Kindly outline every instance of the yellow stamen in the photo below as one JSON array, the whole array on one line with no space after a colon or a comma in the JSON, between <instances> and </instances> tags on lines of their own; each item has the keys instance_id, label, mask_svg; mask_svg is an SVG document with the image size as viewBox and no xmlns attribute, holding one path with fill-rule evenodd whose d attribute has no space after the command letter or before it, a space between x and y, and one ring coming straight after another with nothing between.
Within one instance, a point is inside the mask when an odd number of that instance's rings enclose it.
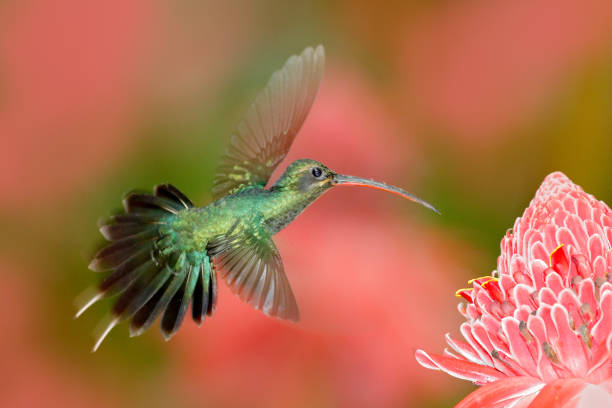
<instances>
[{"instance_id":1,"label":"yellow stamen","mask_svg":"<svg viewBox=\"0 0 612 408\"><path fill-rule=\"evenodd\" d=\"M563 244L561 244L550 253L549 258L549 267L552 267L552 256L565 245Z\"/></svg>"},{"instance_id":2,"label":"yellow stamen","mask_svg":"<svg viewBox=\"0 0 612 408\"><path fill-rule=\"evenodd\" d=\"M455 296L458 297L462 297L461 292L473 291L473 288L462 288L464 289L459 289L455 292Z\"/></svg>"},{"instance_id":3,"label":"yellow stamen","mask_svg":"<svg viewBox=\"0 0 612 408\"><path fill-rule=\"evenodd\" d=\"M482 283L481 286L486 289L486 286L492 282L498 282L498 279L496 278L492 278Z\"/></svg>"},{"instance_id":4,"label":"yellow stamen","mask_svg":"<svg viewBox=\"0 0 612 408\"><path fill-rule=\"evenodd\" d=\"M490 276L481 276L483 277L474 278L469 280L468 283L469 284L471 285L474 282L481 279L497 279Z\"/></svg>"}]
</instances>

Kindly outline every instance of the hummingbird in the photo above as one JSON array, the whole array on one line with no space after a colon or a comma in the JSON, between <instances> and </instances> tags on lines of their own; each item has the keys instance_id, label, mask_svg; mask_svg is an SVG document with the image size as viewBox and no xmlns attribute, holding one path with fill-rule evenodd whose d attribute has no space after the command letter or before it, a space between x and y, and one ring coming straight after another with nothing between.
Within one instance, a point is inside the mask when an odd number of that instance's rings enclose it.
<instances>
[{"instance_id":1,"label":"hummingbird","mask_svg":"<svg viewBox=\"0 0 612 408\"><path fill-rule=\"evenodd\" d=\"M399 188L376 181L337 173L318 161L303 158L292 162L274 184L267 188L271 174L284 159L312 106L323 75L325 53L323 46L308 47L299 55L291 56L280 70L276 71L248 109L245 116L235 129L214 178L211 203L197 208L188 197L170 183L155 186L152 194L130 193L123 198L123 212L113 216L99 227L101 234L108 242L93 258L89 266L90 270L105 273L98 286L83 297L76 317L102 298L115 297L111 313L103 320L93 351L97 349L112 328L122 321L129 321L130 336L141 335L160 317L160 329L165 340L169 340L181 325L191 303L191 318L199 325L216 310L218 289L217 276L221 276L235 295L266 315L295 322L299 320L299 309L272 236L287 226L313 202L335 186L361 186L383 190L411 200L439 213L432 205Z\"/></svg>"}]
</instances>

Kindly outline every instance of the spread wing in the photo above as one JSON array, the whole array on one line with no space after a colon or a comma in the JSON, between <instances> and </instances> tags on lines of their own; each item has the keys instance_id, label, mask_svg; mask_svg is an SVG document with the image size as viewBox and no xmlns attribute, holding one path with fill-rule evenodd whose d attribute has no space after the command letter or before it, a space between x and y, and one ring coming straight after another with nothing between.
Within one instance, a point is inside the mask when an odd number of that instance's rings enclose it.
<instances>
[{"instance_id":1,"label":"spread wing","mask_svg":"<svg viewBox=\"0 0 612 408\"><path fill-rule=\"evenodd\" d=\"M239 124L231 138L229 145L223 157L213 182L212 196L216 199L233 192L242 187L255 184L265 186L273 171L284 158L311 108L322 77L324 62L324 47L320 45L315 48L308 47L298 56L291 56L282 68L274 73L264 89L249 108L245 117Z\"/></svg>"},{"instance_id":2,"label":"spread wing","mask_svg":"<svg viewBox=\"0 0 612 408\"><path fill-rule=\"evenodd\" d=\"M270 235L262 229L253 230L247 227L233 236L223 238L217 243L212 243L212 246L219 246L223 251L214 258L215 265L219 272L233 292L250 305L270 316L293 321L299 321L299 309L283 267L280 255Z\"/></svg>"}]
</instances>

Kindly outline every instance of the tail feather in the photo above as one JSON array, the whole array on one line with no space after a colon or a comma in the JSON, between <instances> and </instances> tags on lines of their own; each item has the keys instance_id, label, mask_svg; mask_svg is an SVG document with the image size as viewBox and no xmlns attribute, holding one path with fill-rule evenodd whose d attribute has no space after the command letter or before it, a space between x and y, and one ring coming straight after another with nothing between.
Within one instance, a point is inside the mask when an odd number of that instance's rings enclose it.
<instances>
[{"instance_id":1,"label":"tail feather","mask_svg":"<svg viewBox=\"0 0 612 408\"><path fill-rule=\"evenodd\" d=\"M200 273L198 281L195 288L192 306L192 318L198 325L202 324L206 316L212 316L216 308L217 298L217 284L216 273L212 263L210 262L203 262L200 267Z\"/></svg>"},{"instance_id":2,"label":"tail feather","mask_svg":"<svg viewBox=\"0 0 612 408\"><path fill-rule=\"evenodd\" d=\"M161 330L165 340L169 340L174 335L181 325L192 297L197 281L199 277L200 269L199 265L190 265L181 271L186 277L182 286L171 299L170 303L162 315L161 326Z\"/></svg>"},{"instance_id":3,"label":"tail feather","mask_svg":"<svg viewBox=\"0 0 612 408\"><path fill-rule=\"evenodd\" d=\"M166 310L171 300L180 288L185 280L185 274L176 274L175 276L167 280L166 284L135 314L130 323L130 336L138 336L148 329L155 321L162 311Z\"/></svg>"},{"instance_id":4,"label":"tail feather","mask_svg":"<svg viewBox=\"0 0 612 408\"><path fill-rule=\"evenodd\" d=\"M196 324L201 325L204 320L204 317L206 313L207 303L208 297L204 297L204 292L207 288L208 284L207 280L205 284L205 279L204 274L200 270L200 275L197 280L193 295L191 312L192 310L192 319ZM202 268L202 265L199 267Z\"/></svg>"},{"instance_id":5,"label":"tail feather","mask_svg":"<svg viewBox=\"0 0 612 408\"><path fill-rule=\"evenodd\" d=\"M209 299L209 295L211 286L210 281L211 277L210 268L210 262L204 262L200 264L200 271L194 291L192 306L192 318L198 325L202 324L208 311Z\"/></svg>"},{"instance_id":6,"label":"tail feather","mask_svg":"<svg viewBox=\"0 0 612 408\"><path fill-rule=\"evenodd\" d=\"M152 315L158 316L155 313L158 306L164 294L168 289L173 279L168 279L160 289L134 314L130 321L129 329L130 337L138 336L144 332L148 326L144 326Z\"/></svg>"},{"instance_id":7,"label":"tail feather","mask_svg":"<svg viewBox=\"0 0 612 408\"><path fill-rule=\"evenodd\" d=\"M166 198L174 202L181 203L185 209L193 207L193 203L179 190L171 184L162 185L156 185L154 192L155 196L162 197Z\"/></svg>"},{"instance_id":8,"label":"tail feather","mask_svg":"<svg viewBox=\"0 0 612 408\"><path fill-rule=\"evenodd\" d=\"M155 225L153 224L143 226L142 223L124 222L120 223L117 223L102 225L99 230L105 239L109 241L117 241L126 238L136 236L140 234L155 232Z\"/></svg>"},{"instance_id":9,"label":"tail feather","mask_svg":"<svg viewBox=\"0 0 612 408\"><path fill-rule=\"evenodd\" d=\"M98 287L96 293L83 303L77 316L101 298L118 294L112 309L112 315L108 318L94 347L94 352L112 328L122 320L130 320L130 334L134 336L142 333L152 325L161 313L161 331L166 339L170 338L180 326L193 297L193 317L196 322L201 322L201 315L212 313L216 299L216 278L206 254L187 254L181 250L173 250L166 226L178 212L193 207L191 201L173 185L157 185L153 194L131 193L123 199L125 213L112 216L107 224L100 226L101 233L110 243L96 254L89 268L96 271L109 271Z\"/></svg>"},{"instance_id":10,"label":"tail feather","mask_svg":"<svg viewBox=\"0 0 612 408\"><path fill-rule=\"evenodd\" d=\"M218 288L215 269L211 263L210 285L210 289L207 294L208 296L208 305L206 315L212 316L216 310L217 300Z\"/></svg>"},{"instance_id":11,"label":"tail feather","mask_svg":"<svg viewBox=\"0 0 612 408\"><path fill-rule=\"evenodd\" d=\"M151 259L151 252L152 248L144 247L141 251L136 253L130 258L117 267L107 276L103 279L99 285L99 289L103 292L112 295L121 293L142 275L150 274L153 271L157 271L159 266L154 259Z\"/></svg>"},{"instance_id":12,"label":"tail feather","mask_svg":"<svg viewBox=\"0 0 612 408\"><path fill-rule=\"evenodd\" d=\"M110 316L102 320L96 330L97 334L98 333L96 342L92 348L92 352L97 351L101 344L108 334L119 322L119 318L114 316Z\"/></svg>"},{"instance_id":13,"label":"tail feather","mask_svg":"<svg viewBox=\"0 0 612 408\"><path fill-rule=\"evenodd\" d=\"M175 214L185 207L180 203L175 202L170 199L147 194L130 194L123 201L125 211L129 213L150 213L164 215L164 213L170 213Z\"/></svg>"},{"instance_id":14,"label":"tail feather","mask_svg":"<svg viewBox=\"0 0 612 408\"><path fill-rule=\"evenodd\" d=\"M172 272L170 268L166 266L159 269L151 269L150 274L142 276L131 284L126 291L122 293L116 302L113 307L113 314L119 316L123 319L129 319L161 288Z\"/></svg>"},{"instance_id":15,"label":"tail feather","mask_svg":"<svg viewBox=\"0 0 612 408\"><path fill-rule=\"evenodd\" d=\"M112 216L108 223L109 224L119 224L124 225L128 224L147 225L165 224L165 221L155 214L135 213L128 213L126 214L120 214Z\"/></svg>"},{"instance_id":16,"label":"tail feather","mask_svg":"<svg viewBox=\"0 0 612 408\"><path fill-rule=\"evenodd\" d=\"M115 268L131 258L136 254L141 252L145 246L153 250L153 243L157 238L157 231L149 231L143 232L115 241L111 244L103 248L97 252L89 266L91 270L100 272Z\"/></svg>"},{"instance_id":17,"label":"tail feather","mask_svg":"<svg viewBox=\"0 0 612 408\"><path fill-rule=\"evenodd\" d=\"M88 288L75 299L75 303L77 307L77 311L74 317L77 318L81 316L90 306L94 304L98 301L103 298L104 294L98 290L93 288Z\"/></svg>"}]
</instances>

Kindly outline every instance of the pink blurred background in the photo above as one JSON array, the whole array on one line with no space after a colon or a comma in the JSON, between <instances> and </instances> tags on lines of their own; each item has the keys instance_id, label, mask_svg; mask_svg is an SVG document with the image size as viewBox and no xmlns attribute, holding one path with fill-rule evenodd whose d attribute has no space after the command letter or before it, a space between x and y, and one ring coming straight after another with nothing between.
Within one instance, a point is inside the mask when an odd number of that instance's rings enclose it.
<instances>
[{"instance_id":1,"label":"pink blurred background","mask_svg":"<svg viewBox=\"0 0 612 408\"><path fill-rule=\"evenodd\" d=\"M278 1L148 1L9 0L0 3L0 195L0 294L3 298L0 373L0 406L41 406L314 407L447 407L459 401L473 387L417 365L412 355L417 347L441 350L446 332L456 332L461 319L453 292L469 278L488 274L494 268L501 236L525 207L540 181L552 170L561 170L609 204L612 144L612 5L609 1L503 0L381 2L340 0L299 5ZM379 179L403 186L442 209L441 217L391 196L367 190L337 189L324 197L275 238L304 318L296 325L267 318L239 301L222 285L217 314L199 329L189 320L170 343L164 343L157 329L130 340L124 324L114 331L98 353L91 354L92 330L109 305L100 305L79 320L73 320L75 296L97 278L86 267L99 239L95 222L118 206L125 191L171 181L201 206L207 202L215 166L233 127L268 77L288 56L320 42L326 46L327 64L321 91L289 158L310 157L340 171Z\"/></svg>"}]
</instances>

